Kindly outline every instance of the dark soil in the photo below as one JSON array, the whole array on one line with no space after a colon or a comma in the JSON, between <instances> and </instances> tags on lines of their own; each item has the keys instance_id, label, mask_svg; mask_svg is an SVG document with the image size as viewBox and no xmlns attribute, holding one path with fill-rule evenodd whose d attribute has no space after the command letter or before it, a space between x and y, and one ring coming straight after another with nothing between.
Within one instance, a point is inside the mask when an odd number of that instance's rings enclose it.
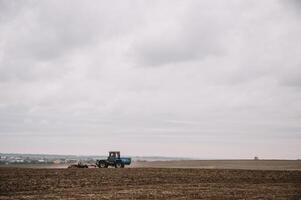
<instances>
[{"instance_id":1,"label":"dark soil","mask_svg":"<svg viewBox=\"0 0 301 200\"><path fill-rule=\"evenodd\" d=\"M175 168L171 169L152 168L98 169L40 169L18 168L0 168L0 199L301 199L301 171L277 171L218 169L179 169Z\"/></svg>"}]
</instances>

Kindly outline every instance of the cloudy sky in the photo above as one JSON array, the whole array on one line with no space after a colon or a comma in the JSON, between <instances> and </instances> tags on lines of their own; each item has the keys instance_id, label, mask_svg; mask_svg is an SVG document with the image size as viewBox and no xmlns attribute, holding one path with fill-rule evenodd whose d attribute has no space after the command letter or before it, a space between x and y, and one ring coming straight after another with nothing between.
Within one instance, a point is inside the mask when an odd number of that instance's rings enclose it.
<instances>
[{"instance_id":1,"label":"cloudy sky","mask_svg":"<svg viewBox=\"0 0 301 200\"><path fill-rule=\"evenodd\" d=\"M301 2L297 0L266 0L262 1L244 0L198 0L178 1L174 0L152 1L131 0L109 1L77 1L71 0L55 1L26 1L0 0L0 152L75 154L85 154L102 155L111 150L120 150L123 154L136 155L183 156L205 158L251 158L255 156L262 158L281 158L292 159L301 158Z\"/></svg>"}]
</instances>

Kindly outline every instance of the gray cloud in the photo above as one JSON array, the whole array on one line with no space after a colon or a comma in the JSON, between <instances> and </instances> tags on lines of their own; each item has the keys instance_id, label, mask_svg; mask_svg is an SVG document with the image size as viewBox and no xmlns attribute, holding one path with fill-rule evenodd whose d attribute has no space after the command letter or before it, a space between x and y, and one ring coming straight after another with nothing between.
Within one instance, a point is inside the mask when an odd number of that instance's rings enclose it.
<instances>
[{"instance_id":1,"label":"gray cloud","mask_svg":"<svg viewBox=\"0 0 301 200\"><path fill-rule=\"evenodd\" d=\"M289 9L292 9L290 10L294 11L295 14L300 14L300 11L301 5L300 1L296 0L289 0L287 1L278 1L281 3Z\"/></svg>"},{"instance_id":2,"label":"gray cloud","mask_svg":"<svg viewBox=\"0 0 301 200\"><path fill-rule=\"evenodd\" d=\"M267 158L298 158L300 150L301 130L300 124L301 102L300 84L301 62L300 17L297 13L292 1L288 3L269 0L258 3L253 1L170 1L114 1L110 3L103 1L89 1L64 1L0 1L0 152L30 152L96 154L112 149L121 149L125 154L171 155L170 149L178 156L188 156L222 158L249 158L255 155ZM85 146L84 151L78 149L78 145Z\"/></svg>"},{"instance_id":3,"label":"gray cloud","mask_svg":"<svg viewBox=\"0 0 301 200\"><path fill-rule=\"evenodd\" d=\"M148 26L152 27L157 25L161 28L151 30L136 41L133 54L138 56L138 59L142 65L151 66L155 66L201 59L211 56L218 55L223 53L223 48L221 44L221 40L224 34L226 34L232 24L223 25L223 18L229 18L229 14L230 10L225 12L218 16L216 16L215 9L217 9L215 4L204 1L196 4L192 7L180 10L173 8L169 9L169 16L161 14L161 18L152 21ZM163 9L157 12L167 12ZM185 15L184 13L189 13L189 15Z\"/></svg>"},{"instance_id":4,"label":"gray cloud","mask_svg":"<svg viewBox=\"0 0 301 200\"><path fill-rule=\"evenodd\" d=\"M2 52L1 75L2 79L16 78L25 79L29 79L34 76L40 65L50 62L56 62L57 59L64 59L73 53L73 51L79 51L96 43L101 43L108 38L116 36L121 32L126 33L127 29L131 28L131 23L123 24L127 21L121 17L124 15L131 18L130 10L124 8L130 6L125 4L113 6L96 1L94 6L89 5L84 5L79 1L47 2L30 1L24 5L19 5L14 1L3 1L3 6L7 12L3 12L1 16L3 19L3 25L1 28L2 38L6 38L2 42ZM15 10L16 7L20 8ZM135 19L130 20L137 21Z\"/></svg>"}]
</instances>

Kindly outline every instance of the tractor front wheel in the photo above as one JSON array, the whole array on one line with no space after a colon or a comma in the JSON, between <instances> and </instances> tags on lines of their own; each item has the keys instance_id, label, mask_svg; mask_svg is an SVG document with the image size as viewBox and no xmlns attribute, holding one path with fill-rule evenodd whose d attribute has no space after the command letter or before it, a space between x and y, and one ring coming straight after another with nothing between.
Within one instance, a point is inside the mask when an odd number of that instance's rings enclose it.
<instances>
[{"instance_id":1,"label":"tractor front wheel","mask_svg":"<svg viewBox=\"0 0 301 200\"><path fill-rule=\"evenodd\" d=\"M115 168L123 168L124 167L122 163L116 163L115 166Z\"/></svg>"}]
</instances>

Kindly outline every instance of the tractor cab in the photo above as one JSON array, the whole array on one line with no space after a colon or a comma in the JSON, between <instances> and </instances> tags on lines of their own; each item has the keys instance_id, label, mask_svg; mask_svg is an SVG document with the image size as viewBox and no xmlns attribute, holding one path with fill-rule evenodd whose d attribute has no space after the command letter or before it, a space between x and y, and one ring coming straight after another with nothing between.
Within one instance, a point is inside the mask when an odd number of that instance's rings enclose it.
<instances>
[{"instance_id":1,"label":"tractor cab","mask_svg":"<svg viewBox=\"0 0 301 200\"><path fill-rule=\"evenodd\" d=\"M111 151L109 152L108 161L110 162L114 162L118 159L120 159L120 152L118 151Z\"/></svg>"}]
</instances>

